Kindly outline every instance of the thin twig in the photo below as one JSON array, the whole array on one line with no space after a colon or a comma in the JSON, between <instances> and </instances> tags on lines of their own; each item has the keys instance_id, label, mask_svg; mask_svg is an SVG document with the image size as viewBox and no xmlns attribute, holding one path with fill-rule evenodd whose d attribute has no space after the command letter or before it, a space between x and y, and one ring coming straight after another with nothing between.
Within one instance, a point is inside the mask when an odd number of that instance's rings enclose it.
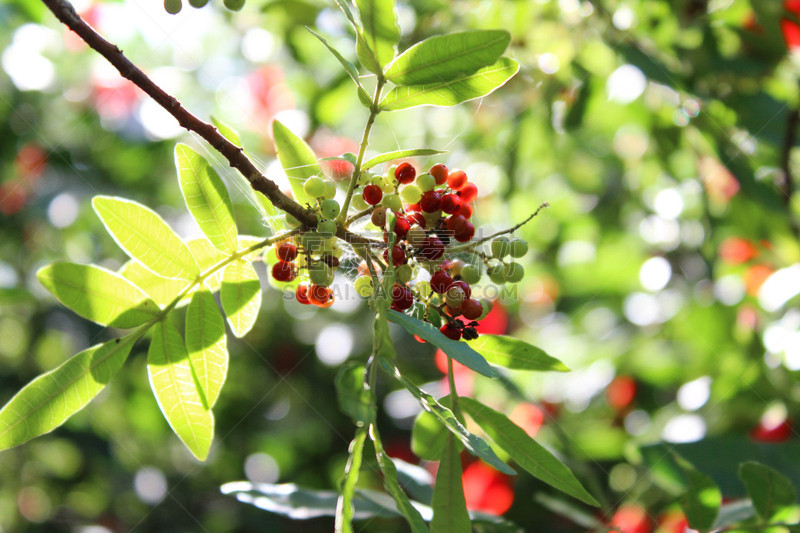
<instances>
[{"instance_id":1,"label":"thin twig","mask_svg":"<svg viewBox=\"0 0 800 533\"><path fill-rule=\"evenodd\" d=\"M800 124L800 108L796 107L790 111L787 122L783 145L781 150L780 167L782 171L783 181L781 185L784 201L789 211L790 229L796 237L800 235L800 229L796 220L792 215L791 202L795 187L794 178L791 167L791 152L797 141L797 131Z\"/></svg>"},{"instance_id":2,"label":"thin twig","mask_svg":"<svg viewBox=\"0 0 800 533\"><path fill-rule=\"evenodd\" d=\"M453 253L462 251L472 249L476 246L499 236L512 233L527 223L539 214L542 209L549 207L549 202L543 202L534 212L521 222L510 228L502 230L483 238L465 243L461 245L446 249L449 253Z\"/></svg>"}]
</instances>

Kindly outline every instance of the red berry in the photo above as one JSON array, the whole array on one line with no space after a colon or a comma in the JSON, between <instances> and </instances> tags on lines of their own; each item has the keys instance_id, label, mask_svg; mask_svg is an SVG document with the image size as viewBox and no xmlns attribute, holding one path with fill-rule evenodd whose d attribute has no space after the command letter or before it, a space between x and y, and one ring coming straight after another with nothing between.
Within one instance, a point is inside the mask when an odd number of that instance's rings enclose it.
<instances>
[{"instance_id":1,"label":"red berry","mask_svg":"<svg viewBox=\"0 0 800 533\"><path fill-rule=\"evenodd\" d=\"M473 224L467 221L466 224L461 231L454 232L454 236L457 241L462 242L466 242L470 241L473 237L475 233L475 229Z\"/></svg>"},{"instance_id":2,"label":"red berry","mask_svg":"<svg viewBox=\"0 0 800 533\"><path fill-rule=\"evenodd\" d=\"M394 227L394 231L397 236L398 240L404 240L409 230L411 225L409 221L405 218L397 217L395 221Z\"/></svg>"},{"instance_id":3,"label":"red berry","mask_svg":"<svg viewBox=\"0 0 800 533\"><path fill-rule=\"evenodd\" d=\"M416 204L409 204L405 206L405 211L408 212L417 212L421 211L421 208L419 203L414 203Z\"/></svg>"},{"instance_id":4,"label":"red berry","mask_svg":"<svg viewBox=\"0 0 800 533\"><path fill-rule=\"evenodd\" d=\"M406 261L406 255L402 247L395 245L392 249L392 261L394 266L398 266L404 264ZM384 261L388 263L388 248L383 253L383 257Z\"/></svg>"},{"instance_id":5,"label":"red berry","mask_svg":"<svg viewBox=\"0 0 800 533\"><path fill-rule=\"evenodd\" d=\"M308 291L308 298L312 304L321 307L329 307L333 302L333 292L330 287L326 287L315 284L312 283Z\"/></svg>"},{"instance_id":6,"label":"red berry","mask_svg":"<svg viewBox=\"0 0 800 533\"><path fill-rule=\"evenodd\" d=\"M291 263L284 261L278 261L272 268L272 277L278 281L285 282L292 281L296 276L295 265Z\"/></svg>"},{"instance_id":7,"label":"red berry","mask_svg":"<svg viewBox=\"0 0 800 533\"><path fill-rule=\"evenodd\" d=\"M362 196L365 202L370 205L377 205L381 201L383 194L382 189L377 185L372 184L366 186L363 191Z\"/></svg>"},{"instance_id":8,"label":"red berry","mask_svg":"<svg viewBox=\"0 0 800 533\"><path fill-rule=\"evenodd\" d=\"M440 294L444 294L449 286L452 282L452 279L449 273L443 270L441 270L434 273L431 278L430 283L432 290Z\"/></svg>"},{"instance_id":9,"label":"red berry","mask_svg":"<svg viewBox=\"0 0 800 533\"><path fill-rule=\"evenodd\" d=\"M447 178L447 183L450 188L457 191L461 189L467 182L467 176L463 170L455 170L450 172Z\"/></svg>"},{"instance_id":10,"label":"red berry","mask_svg":"<svg viewBox=\"0 0 800 533\"><path fill-rule=\"evenodd\" d=\"M417 212L413 213L408 217L410 222L418 224L420 227L424 229L426 225L426 219L422 213Z\"/></svg>"},{"instance_id":11,"label":"red berry","mask_svg":"<svg viewBox=\"0 0 800 533\"><path fill-rule=\"evenodd\" d=\"M483 314L483 309L482 305L478 300L469 298L463 302L460 309L465 318L469 320L475 320Z\"/></svg>"},{"instance_id":12,"label":"red berry","mask_svg":"<svg viewBox=\"0 0 800 533\"><path fill-rule=\"evenodd\" d=\"M306 305L310 304L308 293L309 286L306 284L300 284L297 288L295 293L296 299L299 303Z\"/></svg>"},{"instance_id":13,"label":"red berry","mask_svg":"<svg viewBox=\"0 0 800 533\"><path fill-rule=\"evenodd\" d=\"M449 316L454 317L459 316L461 313L461 305L457 308L453 308L447 305L445 305L445 311Z\"/></svg>"},{"instance_id":14,"label":"red berry","mask_svg":"<svg viewBox=\"0 0 800 533\"><path fill-rule=\"evenodd\" d=\"M442 185L446 182L449 172L449 168L445 165L440 163L433 166L428 172L434 177L436 185Z\"/></svg>"},{"instance_id":15,"label":"red berry","mask_svg":"<svg viewBox=\"0 0 800 533\"><path fill-rule=\"evenodd\" d=\"M465 217L459 214L455 214L445 219L445 227L450 230L455 234L464 231L466 227L467 221Z\"/></svg>"},{"instance_id":16,"label":"red berry","mask_svg":"<svg viewBox=\"0 0 800 533\"><path fill-rule=\"evenodd\" d=\"M395 283L392 289L392 309L399 311L403 311L409 308L413 305L413 294L410 289L403 285Z\"/></svg>"},{"instance_id":17,"label":"red berry","mask_svg":"<svg viewBox=\"0 0 800 533\"><path fill-rule=\"evenodd\" d=\"M473 208L469 204L462 201L462 203L456 213L462 215L466 219L470 219L473 213Z\"/></svg>"},{"instance_id":18,"label":"red berry","mask_svg":"<svg viewBox=\"0 0 800 533\"><path fill-rule=\"evenodd\" d=\"M276 255L280 260L289 262L294 260L297 256L297 247L293 243L287 242L283 242L275 249Z\"/></svg>"},{"instance_id":19,"label":"red berry","mask_svg":"<svg viewBox=\"0 0 800 533\"><path fill-rule=\"evenodd\" d=\"M461 206L461 198L455 194L446 194L441 197L441 209L444 213L451 214L455 213Z\"/></svg>"},{"instance_id":20,"label":"red berry","mask_svg":"<svg viewBox=\"0 0 800 533\"><path fill-rule=\"evenodd\" d=\"M415 179L416 175L416 171L412 165L408 162L404 162L399 165L395 170L395 177L398 182L402 184L406 184L410 183Z\"/></svg>"},{"instance_id":21,"label":"red berry","mask_svg":"<svg viewBox=\"0 0 800 533\"><path fill-rule=\"evenodd\" d=\"M478 192L477 186L473 183L469 182L464 185L457 193L460 197L463 203L469 203L475 200L477 196Z\"/></svg>"},{"instance_id":22,"label":"red berry","mask_svg":"<svg viewBox=\"0 0 800 533\"><path fill-rule=\"evenodd\" d=\"M469 285L465 282L461 280L459 280L451 283L451 284L448 288L448 290L456 286L461 288L465 294L466 298L470 298L471 294L471 289Z\"/></svg>"},{"instance_id":23,"label":"red berry","mask_svg":"<svg viewBox=\"0 0 800 533\"><path fill-rule=\"evenodd\" d=\"M441 206L441 198L439 194L435 191L428 191L423 194L421 199L419 203L422 211L430 213L435 212L439 210Z\"/></svg>"},{"instance_id":24,"label":"red berry","mask_svg":"<svg viewBox=\"0 0 800 533\"><path fill-rule=\"evenodd\" d=\"M426 239L420 248L419 255L427 260L433 261L441 257L444 252L444 245L439 238L430 236Z\"/></svg>"},{"instance_id":25,"label":"red berry","mask_svg":"<svg viewBox=\"0 0 800 533\"><path fill-rule=\"evenodd\" d=\"M449 338L456 341L460 340L461 336L461 331L455 326L450 323L447 323L441 327L439 331L444 335Z\"/></svg>"}]
</instances>

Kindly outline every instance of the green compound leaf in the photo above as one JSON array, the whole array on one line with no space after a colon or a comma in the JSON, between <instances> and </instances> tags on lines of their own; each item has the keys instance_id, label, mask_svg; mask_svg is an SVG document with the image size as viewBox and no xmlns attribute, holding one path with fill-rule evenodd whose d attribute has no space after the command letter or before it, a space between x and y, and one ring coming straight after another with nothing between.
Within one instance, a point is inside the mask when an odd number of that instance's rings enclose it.
<instances>
[{"instance_id":1,"label":"green compound leaf","mask_svg":"<svg viewBox=\"0 0 800 533\"><path fill-rule=\"evenodd\" d=\"M432 414L451 432L458 437L461 442L470 453L502 472L511 475L516 475L515 471L499 458L492 449L484 440L468 431L457 419L452 411L437 401L429 394L422 390L400 373L398 369L388 361L382 359L380 363L383 369L403 385L420 403L424 410Z\"/></svg>"},{"instance_id":2,"label":"green compound leaf","mask_svg":"<svg viewBox=\"0 0 800 533\"><path fill-rule=\"evenodd\" d=\"M504 30L473 30L430 37L407 49L386 68L385 77L397 85L402 86L447 82L473 74L478 70L496 63L508 46L511 39L510 33Z\"/></svg>"},{"instance_id":3,"label":"green compound leaf","mask_svg":"<svg viewBox=\"0 0 800 533\"><path fill-rule=\"evenodd\" d=\"M507 416L492 409L471 398L465 397L459 397L459 403L462 408L489 436L493 441L510 455L519 465L533 476L566 493L590 505L599 506L598 502L581 484L567 467L553 455L533 439L521 428L509 420Z\"/></svg>"},{"instance_id":4,"label":"green compound leaf","mask_svg":"<svg viewBox=\"0 0 800 533\"><path fill-rule=\"evenodd\" d=\"M64 305L83 317L102 325L123 328L132 328L154 319L159 311L157 304L141 289L121 275L95 265L85 265L66 262L59 262L44 267L37 272L37 280Z\"/></svg>"},{"instance_id":5,"label":"green compound leaf","mask_svg":"<svg viewBox=\"0 0 800 533\"><path fill-rule=\"evenodd\" d=\"M429 149L409 149L407 150L399 150L378 155L368 160L362 165L361 169L366 170L370 169L382 163L398 159L416 156L427 156L445 153L444 151Z\"/></svg>"},{"instance_id":6,"label":"green compound leaf","mask_svg":"<svg viewBox=\"0 0 800 533\"><path fill-rule=\"evenodd\" d=\"M721 491L711 477L697 470L687 461L676 454L672 455L685 476L687 489L681 499L681 505L691 528L703 531L711 529L715 522L719 513L722 499Z\"/></svg>"},{"instance_id":7,"label":"green compound leaf","mask_svg":"<svg viewBox=\"0 0 800 533\"><path fill-rule=\"evenodd\" d=\"M550 356L539 348L513 337L501 335L481 335L477 340L469 341L469 345L484 357L490 363L512 369L535 371L551 371L568 372L569 368L560 361Z\"/></svg>"},{"instance_id":8,"label":"green compound leaf","mask_svg":"<svg viewBox=\"0 0 800 533\"><path fill-rule=\"evenodd\" d=\"M296 135L276 119L273 123L273 137L276 150L283 169L288 177L295 200L301 204L311 203L314 199L307 196L303 187L304 183L309 177L317 175L323 176L315 154L305 141Z\"/></svg>"},{"instance_id":9,"label":"green compound leaf","mask_svg":"<svg viewBox=\"0 0 800 533\"><path fill-rule=\"evenodd\" d=\"M400 34L394 0L355 0L360 15L363 39L357 39L357 51L359 58L368 53L372 55L377 65L369 69L377 74L394 58ZM369 50L361 50L365 45Z\"/></svg>"},{"instance_id":10,"label":"green compound leaf","mask_svg":"<svg viewBox=\"0 0 800 533\"><path fill-rule=\"evenodd\" d=\"M373 393L364 386L364 365L351 361L342 366L336 376L335 383L340 410L349 416L356 425L364 425L372 423L375 418L377 408Z\"/></svg>"},{"instance_id":11,"label":"green compound leaf","mask_svg":"<svg viewBox=\"0 0 800 533\"><path fill-rule=\"evenodd\" d=\"M185 341L187 353L201 392L209 408L213 407L218 397L225 380L228 368L228 352L226 344L225 324L214 297L210 291L204 288L194 292L186 312L185 325L186 337Z\"/></svg>"},{"instance_id":12,"label":"green compound leaf","mask_svg":"<svg viewBox=\"0 0 800 533\"><path fill-rule=\"evenodd\" d=\"M261 303L261 286L257 274L250 263L239 260L231 263L224 269L220 292L221 303L227 317L228 323L236 337L243 337L253 326L257 318Z\"/></svg>"},{"instance_id":13,"label":"green compound leaf","mask_svg":"<svg viewBox=\"0 0 800 533\"><path fill-rule=\"evenodd\" d=\"M175 161L181 190L188 209L200 228L212 244L222 252L232 253L237 250L237 230L230 198L227 190L221 178L205 159L185 144L178 144L175 149Z\"/></svg>"},{"instance_id":14,"label":"green compound leaf","mask_svg":"<svg viewBox=\"0 0 800 533\"><path fill-rule=\"evenodd\" d=\"M147 367L150 384L160 409L174 432L197 459L203 461L207 456L213 439L214 427L213 414L206 406L200 390L185 347L183 338L168 316L153 328L153 333L148 355Z\"/></svg>"},{"instance_id":15,"label":"green compound leaf","mask_svg":"<svg viewBox=\"0 0 800 533\"><path fill-rule=\"evenodd\" d=\"M519 71L519 64L511 58L501 58L494 64L467 75L452 79L417 85L401 86L393 88L383 99L380 105L381 110L391 111L426 105L439 106L452 106L470 100L488 95L503 85Z\"/></svg>"},{"instance_id":16,"label":"green compound leaf","mask_svg":"<svg viewBox=\"0 0 800 533\"><path fill-rule=\"evenodd\" d=\"M441 349L450 357L470 368L488 377L497 377L498 373L482 356L465 342L455 341L446 337L430 324L394 310L389 310L388 315L389 320L398 324L413 335L417 335L427 341Z\"/></svg>"},{"instance_id":17,"label":"green compound leaf","mask_svg":"<svg viewBox=\"0 0 800 533\"><path fill-rule=\"evenodd\" d=\"M148 270L137 261L133 260L129 260L119 269L118 273L126 279L130 281L142 290L161 308L171 303L174 298L192 282L186 280L161 277ZM185 304L189 300L185 298L181 303Z\"/></svg>"},{"instance_id":18,"label":"green compound leaf","mask_svg":"<svg viewBox=\"0 0 800 533\"><path fill-rule=\"evenodd\" d=\"M791 512L796 505L797 493L790 479L772 468L755 462L750 461L740 465L739 476L745 485L754 507L759 516L766 521L783 521L781 515Z\"/></svg>"},{"instance_id":19,"label":"green compound leaf","mask_svg":"<svg viewBox=\"0 0 800 533\"><path fill-rule=\"evenodd\" d=\"M53 430L62 424L73 414L80 410L101 391L122 366L136 341L144 333L142 331L89 348L75 355L56 368L35 378L14 396L0 411L0 449L11 448Z\"/></svg>"},{"instance_id":20,"label":"green compound leaf","mask_svg":"<svg viewBox=\"0 0 800 533\"><path fill-rule=\"evenodd\" d=\"M169 278L193 280L197 277L199 270L187 246L174 232L158 214L139 203L117 197L97 196L92 199L93 208L114 240L128 255L156 274Z\"/></svg>"},{"instance_id":21,"label":"green compound leaf","mask_svg":"<svg viewBox=\"0 0 800 533\"><path fill-rule=\"evenodd\" d=\"M467 511L463 486L461 461L456 440L453 436L449 434L443 455L437 472L432 504L433 510L433 516L430 529L431 533L468 533L472 531L470 517Z\"/></svg>"}]
</instances>

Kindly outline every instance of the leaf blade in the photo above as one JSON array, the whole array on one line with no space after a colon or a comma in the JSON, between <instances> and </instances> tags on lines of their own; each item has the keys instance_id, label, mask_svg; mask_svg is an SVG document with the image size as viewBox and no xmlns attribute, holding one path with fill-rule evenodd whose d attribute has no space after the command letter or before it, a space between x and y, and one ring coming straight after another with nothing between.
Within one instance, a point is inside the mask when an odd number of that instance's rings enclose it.
<instances>
[{"instance_id":1,"label":"leaf blade","mask_svg":"<svg viewBox=\"0 0 800 533\"><path fill-rule=\"evenodd\" d=\"M400 110L412 107L428 105L437 106L451 106L474 99L486 96L501 87L519 71L519 63L509 58L501 58L494 64L479 70L472 74L446 81L417 85L399 86L392 89L383 99L380 104L381 110L386 111Z\"/></svg>"},{"instance_id":2,"label":"leaf blade","mask_svg":"<svg viewBox=\"0 0 800 533\"><path fill-rule=\"evenodd\" d=\"M39 269L36 279L64 305L83 317L105 326L124 328L132 328L154 319L158 315L159 309L156 303L141 289L133 283L119 274L95 265L85 265L67 262L57 262Z\"/></svg>"},{"instance_id":3,"label":"leaf blade","mask_svg":"<svg viewBox=\"0 0 800 533\"><path fill-rule=\"evenodd\" d=\"M185 319L185 343L190 363L194 371L201 391L209 409L214 406L225 381L228 368L228 352L226 344L225 325L213 295L208 289L204 288L194 293L188 306Z\"/></svg>"},{"instance_id":4,"label":"leaf blade","mask_svg":"<svg viewBox=\"0 0 800 533\"><path fill-rule=\"evenodd\" d=\"M261 303L261 286L257 274L250 263L241 260L233 262L226 267L223 273L220 295L222 306L227 318L228 323L236 337L243 337L253 326L257 318Z\"/></svg>"},{"instance_id":5,"label":"leaf blade","mask_svg":"<svg viewBox=\"0 0 800 533\"><path fill-rule=\"evenodd\" d=\"M364 39L357 41L357 46L366 45L376 61L379 72L393 59L396 53L396 49L400 34L394 0L355 0L360 16ZM360 51L359 56L364 54Z\"/></svg>"},{"instance_id":6,"label":"leaf blade","mask_svg":"<svg viewBox=\"0 0 800 533\"><path fill-rule=\"evenodd\" d=\"M795 505L797 494L791 480L776 470L753 461L749 461L740 465L739 476L745 485L755 510L762 519L769 522Z\"/></svg>"},{"instance_id":7,"label":"leaf blade","mask_svg":"<svg viewBox=\"0 0 800 533\"><path fill-rule=\"evenodd\" d=\"M433 510L433 516L430 529L432 533L470 533L472 529L469 515L467 511L462 480L461 460L457 450L457 445L454 437L450 434L437 472L432 504Z\"/></svg>"},{"instance_id":8,"label":"leaf blade","mask_svg":"<svg viewBox=\"0 0 800 533\"><path fill-rule=\"evenodd\" d=\"M310 28L306 27L309 32L322 42L322 43L340 63L357 87L359 98L359 100L367 105L371 104L371 99L361 84L358 72L355 66L349 61L337 50L321 35Z\"/></svg>"},{"instance_id":9,"label":"leaf blade","mask_svg":"<svg viewBox=\"0 0 800 533\"><path fill-rule=\"evenodd\" d=\"M557 359L552 357L539 348L513 337L502 335L492 335L484 334L468 344L484 357L490 363L517 370L569 372L569 368Z\"/></svg>"},{"instance_id":10,"label":"leaf blade","mask_svg":"<svg viewBox=\"0 0 800 533\"><path fill-rule=\"evenodd\" d=\"M408 157L436 155L436 154L447 153L443 151L431 149L408 149L406 150L401 150L385 153L371 158L361 165L362 170L368 170L382 163L394 160Z\"/></svg>"},{"instance_id":11,"label":"leaf blade","mask_svg":"<svg viewBox=\"0 0 800 533\"><path fill-rule=\"evenodd\" d=\"M0 411L0 449L6 449L23 443L58 427L73 414L82 408L103 389L112 376L120 369L127 358L135 342L142 335L134 333L121 339L116 339L94 346L75 355L54 369L35 378L15 395Z\"/></svg>"},{"instance_id":12,"label":"leaf blade","mask_svg":"<svg viewBox=\"0 0 800 533\"><path fill-rule=\"evenodd\" d=\"M691 528L701 530L709 530L716 521L721 506L722 496L719 488L711 477L695 469L693 465L675 453L672 454L685 476L687 489L679 501Z\"/></svg>"},{"instance_id":13,"label":"leaf blade","mask_svg":"<svg viewBox=\"0 0 800 533\"><path fill-rule=\"evenodd\" d=\"M178 171L179 184L188 210L210 242L222 252L232 253L237 250L237 230L231 200L226 187L217 173L205 159L188 146L178 143L175 149L175 164Z\"/></svg>"},{"instance_id":14,"label":"leaf blade","mask_svg":"<svg viewBox=\"0 0 800 533\"><path fill-rule=\"evenodd\" d=\"M149 381L158 405L173 431L196 458L202 461L207 457L213 439L214 421L211 411L207 409L200 394L183 339L171 320L167 317L153 328L153 336L148 353L147 368Z\"/></svg>"},{"instance_id":15,"label":"leaf blade","mask_svg":"<svg viewBox=\"0 0 800 533\"><path fill-rule=\"evenodd\" d=\"M92 199L93 208L114 240L128 255L153 272L164 277L192 280L199 274L199 270L187 246L157 213L139 203L119 197L97 196Z\"/></svg>"},{"instance_id":16,"label":"leaf blade","mask_svg":"<svg viewBox=\"0 0 800 533\"><path fill-rule=\"evenodd\" d=\"M491 438L495 443L506 451L519 465L533 476L566 493L590 505L598 506L597 501L591 496L567 467L553 455L533 439L521 428L512 422L504 415L468 397L460 397L459 402L462 408Z\"/></svg>"},{"instance_id":17,"label":"leaf blade","mask_svg":"<svg viewBox=\"0 0 800 533\"><path fill-rule=\"evenodd\" d=\"M315 154L305 141L296 135L288 128L276 119L272 128L275 147L282 166L289 180L292 191L296 201L301 204L309 203L315 200L307 195L303 188L304 182L310 177L316 175L323 175Z\"/></svg>"},{"instance_id":18,"label":"leaf blade","mask_svg":"<svg viewBox=\"0 0 800 533\"><path fill-rule=\"evenodd\" d=\"M470 30L431 37L416 44L406 50L387 66L385 73L387 79L400 86L438 83L471 74L484 67L495 64L511 42L511 34L504 30Z\"/></svg>"}]
</instances>

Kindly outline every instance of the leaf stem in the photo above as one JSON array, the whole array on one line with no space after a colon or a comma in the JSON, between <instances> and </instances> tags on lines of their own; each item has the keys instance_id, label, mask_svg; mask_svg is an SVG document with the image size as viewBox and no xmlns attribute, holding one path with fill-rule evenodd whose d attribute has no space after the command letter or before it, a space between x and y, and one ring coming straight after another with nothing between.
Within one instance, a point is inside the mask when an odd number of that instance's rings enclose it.
<instances>
[{"instance_id":1,"label":"leaf stem","mask_svg":"<svg viewBox=\"0 0 800 533\"><path fill-rule=\"evenodd\" d=\"M463 423L464 418L461 412L458 400L458 395L455 380L453 364L452 358L448 356L447 358L448 366L448 381L450 392L452 410L457 419Z\"/></svg>"}]
</instances>

